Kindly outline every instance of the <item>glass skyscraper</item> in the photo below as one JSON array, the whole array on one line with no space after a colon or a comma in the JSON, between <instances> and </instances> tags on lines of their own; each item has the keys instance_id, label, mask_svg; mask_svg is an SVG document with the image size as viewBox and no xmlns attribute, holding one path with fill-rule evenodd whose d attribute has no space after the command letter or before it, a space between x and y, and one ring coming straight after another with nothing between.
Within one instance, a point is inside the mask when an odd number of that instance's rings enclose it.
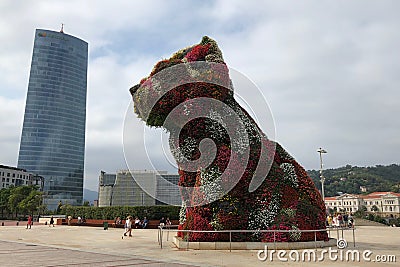
<instances>
[{"instance_id":1,"label":"glass skyscraper","mask_svg":"<svg viewBox=\"0 0 400 267\"><path fill-rule=\"evenodd\" d=\"M57 32L46 30L36 29L35 36L23 125L18 162L18 168L22 168L44 177L44 200L49 209L54 210L60 201L64 204L81 205L83 200L83 184L85 140L87 80L88 48L87 42L62 32Z\"/></svg>"}]
</instances>

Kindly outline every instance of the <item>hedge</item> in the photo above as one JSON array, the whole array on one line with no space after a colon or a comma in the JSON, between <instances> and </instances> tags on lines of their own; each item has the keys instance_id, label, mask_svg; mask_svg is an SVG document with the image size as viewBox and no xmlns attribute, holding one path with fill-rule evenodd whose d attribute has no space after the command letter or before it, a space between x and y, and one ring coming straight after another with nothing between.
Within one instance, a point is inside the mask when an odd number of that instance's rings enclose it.
<instances>
[{"instance_id":1,"label":"hedge","mask_svg":"<svg viewBox=\"0 0 400 267\"><path fill-rule=\"evenodd\" d=\"M60 213L75 218L79 216L88 219L96 219L111 220L117 217L125 218L129 215L136 217L142 218L146 216L150 220L159 220L163 217L167 218L168 216L171 220L175 220L179 219L179 213L180 207L176 206L122 206L100 207L74 206L69 205L65 205L61 207Z\"/></svg>"}]
</instances>

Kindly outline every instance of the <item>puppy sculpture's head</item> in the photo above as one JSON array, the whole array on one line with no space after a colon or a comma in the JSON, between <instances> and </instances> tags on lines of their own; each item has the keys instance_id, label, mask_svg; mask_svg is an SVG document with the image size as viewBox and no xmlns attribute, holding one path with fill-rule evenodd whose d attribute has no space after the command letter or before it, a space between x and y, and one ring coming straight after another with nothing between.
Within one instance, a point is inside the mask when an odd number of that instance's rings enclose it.
<instances>
[{"instance_id":1,"label":"puppy sculpture's head","mask_svg":"<svg viewBox=\"0 0 400 267\"><path fill-rule=\"evenodd\" d=\"M149 126L169 128L164 123L168 116L177 116L171 120L179 124L179 115L191 113L192 115L199 111L207 109L210 101L190 102L194 99L213 99L219 101L225 102L229 99L233 99L233 93L230 79L228 69L223 60L221 52L216 42L209 37L205 36L199 44L180 50L174 54L168 59L158 62L154 67L150 75L142 80L130 89L134 104L134 112Z\"/></svg>"}]
</instances>

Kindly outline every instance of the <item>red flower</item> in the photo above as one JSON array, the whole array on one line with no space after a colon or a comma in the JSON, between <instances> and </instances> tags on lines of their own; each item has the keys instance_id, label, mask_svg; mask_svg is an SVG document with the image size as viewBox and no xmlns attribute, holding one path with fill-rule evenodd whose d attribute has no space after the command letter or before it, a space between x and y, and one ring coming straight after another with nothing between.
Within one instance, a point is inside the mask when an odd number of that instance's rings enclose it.
<instances>
[{"instance_id":1,"label":"red flower","mask_svg":"<svg viewBox=\"0 0 400 267\"><path fill-rule=\"evenodd\" d=\"M208 44L204 45L198 45L192 48L192 50L186 54L188 55L184 56L187 58L188 62L199 61L204 61L209 49L210 45L211 44Z\"/></svg>"}]
</instances>

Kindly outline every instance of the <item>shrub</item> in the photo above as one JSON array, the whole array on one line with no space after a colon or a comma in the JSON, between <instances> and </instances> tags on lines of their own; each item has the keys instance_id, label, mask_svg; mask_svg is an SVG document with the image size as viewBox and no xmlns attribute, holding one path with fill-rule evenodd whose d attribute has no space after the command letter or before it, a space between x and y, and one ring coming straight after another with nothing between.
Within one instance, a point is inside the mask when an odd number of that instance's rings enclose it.
<instances>
[{"instance_id":1,"label":"shrub","mask_svg":"<svg viewBox=\"0 0 400 267\"><path fill-rule=\"evenodd\" d=\"M179 213L180 207L176 206L135 206L137 207L129 206L123 206L101 207L74 206L69 205L63 205L60 210L60 213L75 218L79 216L88 219L96 219L111 220L117 217L126 218L128 215L135 216L142 218L146 216L149 220L158 220L164 217L168 217L172 220L176 220L179 219Z\"/></svg>"}]
</instances>

